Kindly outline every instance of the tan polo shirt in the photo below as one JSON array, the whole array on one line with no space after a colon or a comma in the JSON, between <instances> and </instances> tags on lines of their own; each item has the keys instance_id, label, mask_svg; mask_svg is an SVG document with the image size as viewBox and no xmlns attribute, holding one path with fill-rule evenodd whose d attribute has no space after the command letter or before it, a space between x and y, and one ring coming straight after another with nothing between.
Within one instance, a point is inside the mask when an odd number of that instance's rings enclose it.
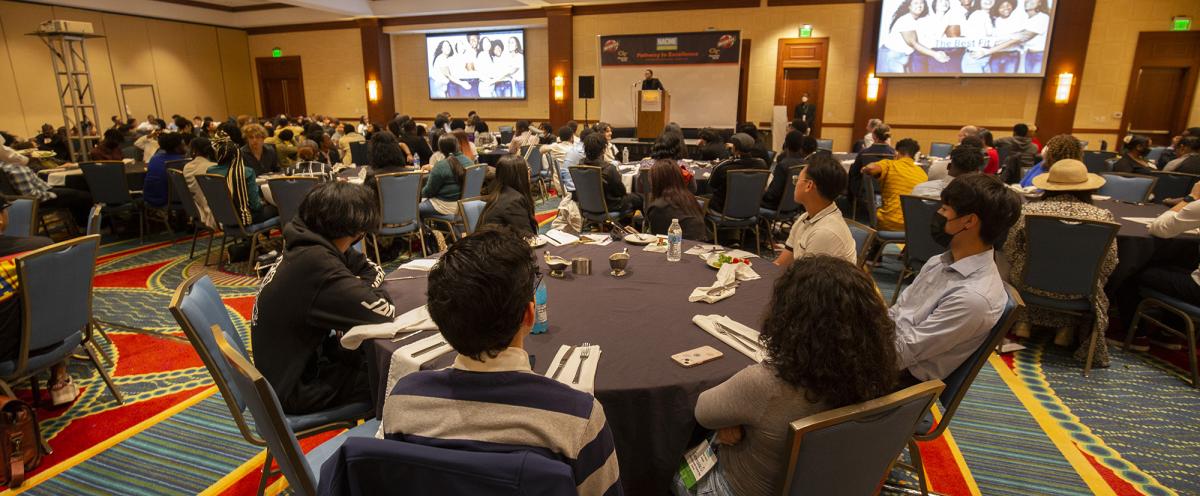
<instances>
[{"instance_id":1,"label":"tan polo shirt","mask_svg":"<svg viewBox=\"0 0 1200 496\"><path fill-rule=\"evenodd\" d=\"M795 220L785 246L792 252L795 260L807 255L822 254L840 258L857 265L857 253L856 244L836 204L832 204L811 217L807 211Z\"/></svg>"}]
</instances>

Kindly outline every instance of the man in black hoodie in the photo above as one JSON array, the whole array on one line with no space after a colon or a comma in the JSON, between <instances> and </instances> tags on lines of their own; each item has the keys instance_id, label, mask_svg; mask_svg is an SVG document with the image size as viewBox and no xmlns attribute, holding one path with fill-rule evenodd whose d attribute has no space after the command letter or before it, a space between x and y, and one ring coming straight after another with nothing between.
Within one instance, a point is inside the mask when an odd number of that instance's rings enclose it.
<instances>
[{"instance_id":1,"label":"man in black hoodie","mask_svg":"<svg viewBox=\"0 0 1200 496\"><path fill-rule=\"evenodd\" d=\"M256 366L273 386L285 413L302 414L369 399L362 354L339 347L338 334L358 325L389 322L394 319L395 310L389 296L382 288L385 272L351 247L379 225L380 215L374 194L364 187L343 182L330 182L314 188L301 203L298 214L284 229L285 250L278 263L265 277L256 301L252 326L252 340Z\"/></svg>"}]
</instances>

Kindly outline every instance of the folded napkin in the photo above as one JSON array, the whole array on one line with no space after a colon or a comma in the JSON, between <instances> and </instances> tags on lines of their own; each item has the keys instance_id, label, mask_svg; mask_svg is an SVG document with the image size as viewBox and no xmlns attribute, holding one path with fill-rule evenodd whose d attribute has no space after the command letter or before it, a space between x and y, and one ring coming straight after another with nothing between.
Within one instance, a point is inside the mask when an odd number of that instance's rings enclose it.
<instances>
[{"instance_id":1,"label":"folded napkin","mask_svg":"<svg viewBox=\"0 0 1200 496\"><path fill-rule=\"evenodd\" d=\"M721 252L725 251L725 248L719 245L707 244L697 244L683 253L690 255L698 255L704 257L711 253Z\"/></svg>"},{"instance_id":2,"label":"folded napkin","mask_svg":"<svg viewBox=\"0 0 1200 496\"><path fill-rule=\"evenodd\" d=\"M436 258L432 259L426 258L428 259L419 259L411 261L401 265L399 268L426 272L431 271L438 261Z\"/></svg>"},{"instance_id":3,"label":"folded napkin","mask_svg":"<svg viewBox=\"0 0 1200 496\"><path fill-rule=\"evenodd\" d=\"M576 347L572 350L570 346L562 345L551 362L551 367L546 371L545 377L552 377L559 365L564 355L571 349L571 354L564 365L556 380L573 388L588 393L594 393L594 384L597 366L601 353L600 347L596 345L588 346L589 356L585 362L581 358L584 347ZM579 372L579 383L574 383L577 369ZM579 369L582 362L582 370Z\"/></svg>"},{"instance_id":4,"label":"folded napkin","mask_svg":"<svg viewBox=\"0 0 1200 496\"><path fill-rule=\"evenodd\" d=\"M394 351L391 357L385 392L390 394L398 380L410 374L419 370L422 364L453 350L440 333L436 333L401 347ZM412 355L429 348L436 345L438 346L415 357Z\"/></svg>"},{"instance_id":5,"label":"folded napkin","mask_svg":"<svg viewBox=\"0 0 1200 496\"><path fill-rule=\"evenodd\" d=\"M752 347L744 341L759 343L759 332L741 324L725 316L717 315L695 315L692 320L695 324L703 330L732 348L742 353L756 362L762 362L766 357L765 351L760 344ZM720 323L730 331L740 334L743 340L721 332L716 323Z\"/></svg>"},{"instance_id":6,"label":"folded napkin","mask_svg":"<svg viewBox=\"0 0 1200 496\"><path fill-rule=\"evenodd\" d=\"M727 255L734 258L740 258L744 259L751 258L758 258L758 255L750 252L738 249L727 251L726 254Z\"/></svg>"},{"instance_id":7,"label":"folded napkin","mask_svg":"<svg viewBox=\"0 0 1200 496\"><path fill-rule=\"evenodd\" d=\"M589 240L589 244L592 244L598 246L605 246L612 243L612 237L608 234L585 234L581 237Z\"/></svg>"},{"instance_id":8,"label":"folded napkin","mask_svg":"<svg viewBox=\"0 0 1200 496\"><path fill-rule=\"evenodd\" d=\"M702 301L708 303L714 303L733 295L736 291L735 286L737 279L737 274L738 268L734 265L745 265L743 264L725 264L717 272L716 280L713 285L705 287L699 287L695 288L688 298L688 302L695 302ZM720 288L720 291L712 291ZM709 294L710 291L716 294Z\"/></svg>"},{"instance_id":9,"label":"folded napkin","mask_svg":"<svg viewBox=\"0 0 1200 496\"><path fill-rule=\"evenodd\" d=\"M579 237L558 229L552 229L544 234L544 235L553 246L561 246L575 243L579 241Z\"/></svg>"},{"instance_id":10,"label":"folded napkin","mask_svg":"<svg viewBox=\"0 0 1200 496\"><path fill-rule=\"evenodd\" d=\"M437 330L437 326L432 320L425 304L396 317L392 322L355 326L342 336L340 341L343 348L352 350L358 348L362 342L368 339L389 339L407 332L427 330Z\"/></svg>"},{"instance_id":11,"label":"folded napkin","mask_svg":"<svg viewBox=\"0 0 1200 496\"><path fill-rule=\"evenodd\" d=\"M658 253L666 253L669 246L667 242L667 237L664 235L657 235L655 241L643 247L643 250L647 252Z\"/></svg>"}]
</instances>

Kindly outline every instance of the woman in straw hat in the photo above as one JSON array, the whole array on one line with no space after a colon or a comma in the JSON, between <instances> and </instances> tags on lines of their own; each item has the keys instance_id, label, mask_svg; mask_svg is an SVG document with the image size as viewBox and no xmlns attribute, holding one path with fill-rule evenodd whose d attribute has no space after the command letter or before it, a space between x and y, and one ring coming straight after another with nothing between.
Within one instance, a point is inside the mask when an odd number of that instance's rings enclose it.
<instances>
[{"instance_id":1,"label":"woman in straw hat","mask_svg":"<svg viewBox=\"0 0 1200 496\"><path fill-rule=\"evenodd\" d=\"M1021 281L1028 248L1024 214L1049 215L1084 220L1115 222L1111 212L1092 204L1092 194L1105 184L1105 179L1099 175L1088 173L1085 165L1077 159L1066 159L1054 162L1049 171L1034 178L1033 185L1045 192L1042 199L1024 204L1021 217L1011 229L1004 251L1011 268L1010 281L1021 290L1049 298L1070 299L1078 296L1041 291L1022 287ZM1088 319L1030 306L1017 323L1017 335L1028 336L1032 326L1055 328L1058 332L1054 342L1061 346L1070 346L1074 340L1074 330ZM1117 250L1114 242L1109 248L1101 267L1097 285L1091 296L1093 314L1092 333L1102 333L1107 328L1109 302L1103 288L1109 276L1117 265ZM1107 345L1101 334L1095 356L1095 366L1104 367L1108 365ZM1075 357L1080 360L1086 359L1088 339L1081 339L1083 344L1076 350Z\"/></svg>"}]
</instances>

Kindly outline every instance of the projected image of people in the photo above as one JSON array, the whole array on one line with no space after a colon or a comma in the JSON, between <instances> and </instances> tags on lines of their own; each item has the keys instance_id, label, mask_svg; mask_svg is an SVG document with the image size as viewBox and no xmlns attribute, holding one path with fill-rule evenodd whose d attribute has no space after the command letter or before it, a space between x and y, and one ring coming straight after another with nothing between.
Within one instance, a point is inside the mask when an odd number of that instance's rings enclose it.
<instances>
[{"instance_id":1,"label":"projected image of people","mask_svg":"<svg viewBox=\"0 0 1200 496\"><path fill-rule=\"evenodd\" d=\"M430 99L525 99L525 69L523 31L519 31L475 32L431 35L427 36L427 55Z\"/></svg>"},{"instance_id":2,"label":"projected image of people","mask_svg":"<svg viewBox=\"0 0 1200 496\"><path fill-rule=\"evenodd\" d=\"M969 75L1015 75L1042 76L1044 71L1044 54L1048 46L1053 7L1057 0L883 0L876 73L883 75L927 75L946 76Z\"/></svg>"}]
</instances>

